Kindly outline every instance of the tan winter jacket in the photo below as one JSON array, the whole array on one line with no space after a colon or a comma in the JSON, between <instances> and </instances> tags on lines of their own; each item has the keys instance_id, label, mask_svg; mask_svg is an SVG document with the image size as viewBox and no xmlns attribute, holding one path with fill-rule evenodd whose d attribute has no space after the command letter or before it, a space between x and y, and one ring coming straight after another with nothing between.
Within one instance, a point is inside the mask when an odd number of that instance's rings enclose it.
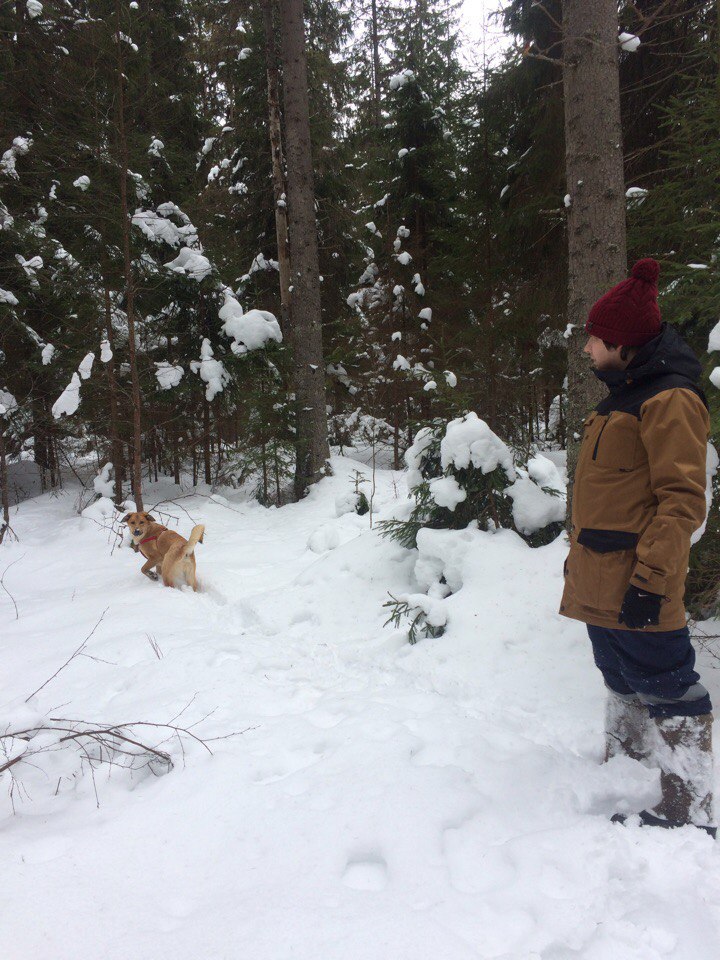
<instances>
[{"instance_id":1,"label":"tan winter jacket","mask_svg":"<svg viewBox=\"0 0 720 960\"><path fill-rule=\"evenodd\" d=\"M649 632L684 628L687 621L683 602L691 535L705 520L706 457L709 419L703 395L696 385L701 365L673 328L664 325L660 335L640 350L627 370L597 373L610 387L610 393L586 419L574 486L570 552L564 566L565 582L560 613L590 624L617 629L629 629L617 619L629 583L664 597L658 625L644 628Z\"/></svg>"}]
</instances>

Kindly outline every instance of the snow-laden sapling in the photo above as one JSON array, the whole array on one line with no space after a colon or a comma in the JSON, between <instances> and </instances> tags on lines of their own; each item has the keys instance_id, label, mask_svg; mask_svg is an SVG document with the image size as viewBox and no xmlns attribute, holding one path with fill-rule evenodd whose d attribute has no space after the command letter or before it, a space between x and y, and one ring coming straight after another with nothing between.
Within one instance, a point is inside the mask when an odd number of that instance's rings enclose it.
<instances>
[{"instance_id":1,"label":"snow-laden sapling","mask_svg":"<svg viewBox=\"0 0 720 960\"><path fill-rule=\"evenodd\" d=\"M438 422L419 431L405 456L408 469L408 484L414 504L407 518L385 521L381 526L382 535L389 536L408 548L417 548L416 578L422 583L431 567L434 574L425 582L428 592L394 596L384 605L391 613L387 622L399 626L404 617L410 620L408 639L414 644L421 637L442 636L447 619L446 598L454 591L445 578L442 564L437 568L438 557L433 551L437 536L431 536L431 531L463 531L473 526L484 530L513 529L532 547L550 542L561 531L565 510L564 482L552 460L540 454L531 458L526 468L515 468L512 451L474 412L446 423Z\"/></svg>"},{"instance_id":2,"label":"snow-laden sapling","mask_svg":"<svg viewBox=\"0 0 720 960\"><path fill-rule=\"evenodd\" d=\"M560 533L565 514L565 495L564 482L555 464L541 453L532 457L525 468L515 467L512 450L473 412L446 423L439 421L420 430L405 456L408 472L408 486L415 504L408 518L386 521L381 524L381 533L394 539L409 548L417 547L417 534L421 528L461 530L474 521L483 529L514 529L532 546L540 546L551 541Z\"/></svg>"},{"instance_id":3,"label":"snow-laden sapling","mask_svg":"<svg viewBox=\"0 0 720 960\"><path fill-rule=\"evenodd\" d=\"M475 413L470 413L447 424L441 420L421 429L405 455L408 472L408 486L415 505L408 519L384 521L380 526L382 535L388 536L409 548L417 546L417 532L424 527L439 529L463 529L476 520L482 527L495 529L512 526L512 501L506 492L507 486L516 478L510 450Z\"/></svg>"},{"instance_id":4,"label":"snow-laden sapling","mask_svg":"<svg viewBox=\"0 0 720 960\"><path fill-rule=\"evenodd\" d=\"M354 509L357 514L361 516L367 514L371 508L367 497L364 492L360 489L360 485L368 482L366 477L356 469L353 473L354 491L356 500Z\"/></svg>"}]
</instances>

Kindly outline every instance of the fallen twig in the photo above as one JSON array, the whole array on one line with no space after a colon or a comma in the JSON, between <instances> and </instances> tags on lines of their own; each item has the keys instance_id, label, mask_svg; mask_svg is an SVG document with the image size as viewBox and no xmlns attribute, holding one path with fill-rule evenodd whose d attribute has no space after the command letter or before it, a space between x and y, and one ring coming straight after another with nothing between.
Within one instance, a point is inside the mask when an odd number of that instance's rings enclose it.
<instances>
[{"instance_id":1,"label":"fallen twig","mask_svg":"<svg viewBox=\"0 0 720 960\"><path fill-rule=\"evenodd\" d=\"M10 563L5 569L0 577L0 585L10 598L15 608L16 620L19 619L19 612L17 604L14 598L5 585L4 578L10 568L24 558L25 554Z\"/></svg>"},{"instance_id":2,"label":"fallen twig","mask_svg":"<svg viewBox=\"0 0 720 960\"><path fill-rule=\"evenodd\" d=\"M77 656L81 653L88 642L91 638L102 621L110 606L107 606L89 634L81 644L61 667L39 687L24 700L25 704L30 700L54 679L58 676L61 671Z\"/></svg>"}]
</instances>

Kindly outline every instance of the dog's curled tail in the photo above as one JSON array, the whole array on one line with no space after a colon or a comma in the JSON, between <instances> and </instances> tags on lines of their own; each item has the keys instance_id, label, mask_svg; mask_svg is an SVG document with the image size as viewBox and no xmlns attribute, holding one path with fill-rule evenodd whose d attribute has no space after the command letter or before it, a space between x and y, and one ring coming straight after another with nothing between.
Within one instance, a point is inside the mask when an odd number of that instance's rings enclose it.
<instances>
[{"instance_id":1,"label":"dog's curled tail","mask_svg":"<svg viewBox=\"0 0 720 960\"><path fill-rule=\"evenodd\" d=\"M183 552L183 556L187 557L194 553L194 549L197 543L202 543L205 529L203 525L196 525L193 529Z\"/></svg>"}]
</instances>

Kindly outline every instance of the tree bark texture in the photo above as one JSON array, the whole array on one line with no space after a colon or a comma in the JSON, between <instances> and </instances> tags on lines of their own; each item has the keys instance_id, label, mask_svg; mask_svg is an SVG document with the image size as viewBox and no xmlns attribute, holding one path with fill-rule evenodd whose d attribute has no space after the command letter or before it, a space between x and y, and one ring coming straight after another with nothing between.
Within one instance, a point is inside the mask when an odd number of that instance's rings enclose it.
<instances>
[{"instance_id":1,"label":"tree bark texture","mask_svg":"<svg viewBox=\"0 0 720 960\"><path fill-rule=\"evenodd\" d=\"M568 211L568 321L576 327L568 342L567 440L569 478L568 516L570 516L572 485L583 421L589 412L606 393L606 389L592 374L588 359L581 353L585 342L584 327L590 307L610 287L626 277L627 265L626 238L626 216L618 64L618 17L616 0L563 0L563 73L567 192L570 204Z\"/></svg>"},{"instance_id":2,"label":"tree bark texture","mask_svg":"<svg viewBox=\"0 0 720 960\"><path fill-rule=\"evenodd\" d=\"M131 372L133 421L133 435L131 469L132 476L133 496L138 511L143 511L141 464L141 446L142 440L141 417L141 397L136 352L136 335L134 298L135 290L130 248L130 225L127 190L129 171L128 148L125 121L125 106L123 44L120 40L120 9L119 0L115 0L115 7L117 62L117 113L120 160L120 192L122 223L123 253L128 331L129 364Z\"/></svg>"},{"instance_id":3,"label":"tree bark texture","mask_svg":"<svg viewBox=\"0 0 720 960\"><path fill-rule=\"evenodd\" d=\"M115 504L119 506L123 503L123 481L124 469L123 446L120 436L119 419L118 385L116 376L114 352L115 345L109 286L105 285L105 326L106 336L112 356L106 363L105 367L108 383L109 412L110 417L111 458L113 467Z\"/></svg>"},{"instance_id":4,"label":"tree bark texture","mask_svg":"<svg viewBox=\"0 0 720 960\"><path fill-rule=\"evenodd\" d=\"M305 37L302 0L279 0L281 35L286 144L290 254L291 264L290 330L294 359L294 382L296 398L296 454L295 495L302 497L309 486L327 474L329 457L322 336L318 246L310 132Z\"/></svg>"},{"instance_id":5,"label":"tree bark texture","mask_svg":"<svg viewBox=\"0 0 720 960\"><path fill-rule=\"evenodd\" d=\"M266 44L266 54L268 93L268 109L269 131L272 159L273 188L275 207L275 221L277 241L281 303L281 326L284 337L288 334L290 303L290 260L288 246L287 202L283 164L280 105L279 100L279 67L277 57L273 11L273 0L263 0L263 13Z\"/></svg>"},{"instance_id":6,"label":"tree bark texture","mask_svg":"<svg viewBox=\"0 0 720 960\"><path fill-rule=\"evenodd\" d=\"M0 545L10 527L9 496L9 489L4 432L4 424L0 418L0 496L2 503L2 522L0 522Z\"/></svg>"},{"instance_id":7,"label":"tree bark texture","mask_svg":"<svg viewBox=\"0 0 720 960\"><path fill-rule=\"evenodd\" d=\"M380 80L379 34L378 27L377 0L372 0L371 5L371 39L372 43L373 79L374 115L376 127L379 129L381 124L381 103Z\"/></svg>"}]
</instances>

